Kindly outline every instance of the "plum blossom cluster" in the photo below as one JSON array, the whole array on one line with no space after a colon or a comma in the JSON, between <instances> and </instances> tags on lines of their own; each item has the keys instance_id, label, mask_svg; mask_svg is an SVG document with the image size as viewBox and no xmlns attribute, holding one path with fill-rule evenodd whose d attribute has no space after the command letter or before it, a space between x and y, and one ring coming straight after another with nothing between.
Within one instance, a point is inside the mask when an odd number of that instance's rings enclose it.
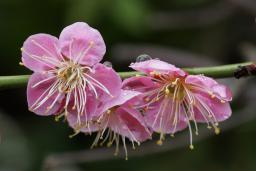
<instances>
[{"instance_id":1,"label":"plum blossom cluster","mask_svg":"<svg viewBox=\"0 0 256 171\"><path fill-rule=\"evenodd\" d=\"M63 29L58 39L48 34L36 34L29 37L24 43L22 49L22 64L34 72L29 80L27 90L27 98L29 110L39 115L46 116L53 115L57 120L63 117L74 131L74 135L81 133L90 134L96 132L96 137L91 147L105 144L109 146L116 144L115 154L119 153L119 144L122 143L127 157L126 141L129 140L133 148L143 142L151 138L154 132L159 133L160 137L156 144L162 144L166 134L173 136L177 132L188 128L190 140L190 148L193 149L192 138L194 134L198 134L198 123L206 123L208 128L214 130L217 135L219 133L218 122L225 120L232 115L229 102L233 99L230 90L225 86L208 77L201 75L190 75L184 71L172 65L156 59L152 59L145 61L139 61L130 65L132 69L142 72L143 75L131 77L122 81L120 77L112 68L100 63L105 53L106 49L104 41L101 35L97 30L82 22L77 22Z\"/></svg>"}]
</instances>

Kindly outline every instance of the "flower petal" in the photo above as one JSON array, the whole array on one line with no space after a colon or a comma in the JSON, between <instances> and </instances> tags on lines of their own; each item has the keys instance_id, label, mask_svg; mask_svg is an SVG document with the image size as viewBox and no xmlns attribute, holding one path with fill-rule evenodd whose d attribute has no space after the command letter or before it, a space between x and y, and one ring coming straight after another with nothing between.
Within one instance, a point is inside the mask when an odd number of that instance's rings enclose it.
<instances>
[{"instance_id":1,"label":"flower petal","mask_svg":"<svg viewBox=\"0 0 256 171\"><path fill-rule=\"evenodd\" d=\"M35 103L37 104L41 102L44 98L47 98L47 95L50 89L48 88L53 85L56 80L55 78L50 79L50 78L51 76L38 73L34 73L30 78L28 83L27 90L27 99L29 108L32 108L33 112L34 112L39 115L47 116L48 115L57 114L62 107L63 107L62 102L64 98L64 95L62 94L58 95L58 92L53 93L41 106L36 109L33 108L36 107ZM45 81L38 85L39 86L34 87L36 84L44 79L48 79L50 80ZM51 110L47 108L50 106L52 106ZM52 105L53 103L53 107Z\"/></svg>"},{"instance_id":2,"label":"flower petal","mask_svg":"<svg viewBox=\"0 0 256 171\"><path fill-rule=\"evenodd\" d=\"M115 112L116 117L118 117L119 123L118 125L114 124L114 123L110 125L111 129L120 134L127 137L132 141L142 142L150 138L151 138L151 134L145 125L144 121L140 113L134 109L130 109L123 107L119 107Z\"/></svg>"},{"instance_id":3,"label":"flower petal","mask_svg":"<svg viewBox=\"0 0 256 171\"><path fill-rule=\"evenodd\" d=\"M226 86L225 85L217 84L219 85L214 85L212 88L213 93L218 97L216 98L218 98L225 101L231 101L232 99L232 93L230 89Z\"/></svg>"},{"instance_id":4,"label":"flower petal","mask_svg":"<svg viewBox=\"0 0 256 171\"><path fill-rule=\"evenodd\" d=\"M119 106L127 102L133 98L139 95L140 93L135 91L125 90L121 90L121 91L120 95L114 98L109 101L98 106L98 109L96 113L98 113L100 115L107 111L109 109L115 106Z\"/></svg>"},{"instance_id":5,"label":"flower petal","mask_svg":"<svg viewBox=\"0 0 256 171\"><path fill-rule=\"evenodd\" d=\"M56 37L46 34L37 34L30 36L24 43L22 49L22 61L26 67L27 67L33 71L37 72L49 70L58 64L60 62L58 62L61 58L58 51L59 47L58 43L58 39Z\"/></svg>"},{"instance_id":6,"label":"flower petal","mask_svg":"<svg viewBox=\"0 0 256 171\"><path fill-rule=\"evenodd\" d=\"M119 96L121 92L121 87L122 81L118 74L111 68L105 66L105 65L98 63L100 64L96 64L93 69L95 71L88 74L91 78L87 77L92 83L96 83L94 80L98 81L100 84L104 86L106 90L104 91L103 89L96 86L95 86L98 96L98 100L102 102L105 102L111 99L112 98ZM105 91L107 90L109 93L109 94ZM91 92L93 92L92 89Z\"/></svg>"},{"instance_id":7,"label":"flower petal","mask_svg":"<svg viewBox=\"0 0 256 171\"><path fill-rule=\"evenodd\" d=\"M212 78L200 75L188 75L185 80L185 83L188 84L194 85L200 88L202 90L200 91L208 92L208 94L216 96L218 99L226 101L231 101L232 99L232 93L230 89L226 86L218 83L218 82L213 79ZM199 90L200 92L199 88L197 91Z\"/></svg>"},{"instance_id":8,"label":"flower petal","mask_svg":"<svg viewBox=\"0 0 256 171\"><path fill-rule=\"evenodd\" d=\"M132 68L137 71L144 72L142 73L150 74L152 72L158 72L162 74L173 74L181 76L185 76L187 74L184 71L178 68L173 65L167 63L156 59L151 59L153 60L149 60L141 62L132 63L130 66Z\"/></svg>"},{"instance_id":9,"label":"flower petal","mask_svg":"<svg viewBox=\"0 0 256 171\"><path fill-rule=\"evenodd\" d=\"M214 115L214 117L218 122L223 121L227 119L231 116L232 112L230 105L228 102L222 103L219 99L215 98L212 98L200 95L196 95L196 98L199 98L201 102L202 103L209 108L210 112ZM203 113L202 109L200 110L199 111L199 106L194 107L195 117L198 122L206 122L205 118L204 116L208 116L206 111L204 109L204 115L203 117L202 111Z\"/></svg>"},{"instance_id":10,"label":"flower petal","mask_svg":"<svg viewBox=\"0 0 256 171\"><path fill-rule=\"evenodd\" d=\"M91 27L87 24L82 22L77 22L64 28L60 35L60 39L59 37L62 52L67 58L71 58L72 60L76 61L81 64L91 66L101 61L106 51L106 49L104 41L99 31Z\"/></svg>"},{"instance_id":11,"label":"flower petal","mask_svg":"<svg viewBox=\"0 0 256 171\"><path fill-rule=\"evenodd\" d=\"M97 113L96 112L97 106L99 102L96 100L95 96L91 94L87 94L86 101L86 106L85 110L83 114L79 116L81 124L79 126L78 121L78 114L76 110L72 110L72 107L74 102L71 102L68 109L69 113L67 117L67 119L69 126L73 128L75 131L79 131L87 133L89 133L97 131L99 127L95 126L97 125L91 124L88 128L86 125L87 123L91 123L93 120L96 116Z\"/></svg>"},{"instance_id":12,"label":"flower petal","mask_svg":"<svg viewBox=\"0 0 256 171\"><path fill-rule=\"evenodd\" d=\"M160 133L168 134L171 133L175 133L186 128L187 127L187 123L183 113L181 109L180 113L177 113L177 116L179 116L179 120L177 122L176 128L174 124L173 125L174 115L175 117L174 113L169 112L172 111L172 107L171 103L169 103L163 100L159 100L159 102L158 102L153 105L151 105L150 109L147 110L144 115L145 115L145 120L148 126L154 131ZM163 106L165 102L165 107L163 107Z\"/></svg>"},{"instance_id":13,"label":"flower petal","mask_svg":"<svg viewBox=\"0 0 256 171\"><path fill-rule=\"evenodd\" d=\"M198 85L196 86L211 88L213 86L218 84L215 80L209 77L208 77L201 75L188 75L185 80L186 85L187 84Z\"/></svg>"},{"instance_id":14,"label":"flower petal","mask_svg":"<svg viewBox=\"0 0 256 171\"><path fill-rule=\"evenodd\" d=\"M122 84L122 88L127 90L131 90L141 92L145 92L151 89L159 87L158 86L158 84L153 81L152 80L150 77L146 76L134 76L136 77L131 77L127 79L124 80Z\"/></svg>"}]
</instances>

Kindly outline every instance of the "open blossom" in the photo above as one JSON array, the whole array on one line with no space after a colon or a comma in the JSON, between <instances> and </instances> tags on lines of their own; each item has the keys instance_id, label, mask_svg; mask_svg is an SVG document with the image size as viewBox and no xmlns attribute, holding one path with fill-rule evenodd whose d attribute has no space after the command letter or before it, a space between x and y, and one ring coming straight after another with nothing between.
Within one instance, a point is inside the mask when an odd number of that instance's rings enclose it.
<instances>
[{"instance_id":1,"label":"open blossom","mask_svg":"<svg viewBox=\"0 0 256 171\"><path fill-rule=\"evenodd\" d=\"M198 128L197 123L207 123L208 128L214 128L216 134L219 134L218 122L222 121L230 117L231 113L231 110L229 102L233 99L230 90L225 86L218 83L213 79L202 75L190 75L184 71L172 65L159 60L152 59L147 61L134 63L130 67L147 75L128 78L124 82L124 88L141 92L140 98L141 98L140 104L138 107L143 109L147 125L156 132L160 133L160 138L157 143L161 145L164 138L165 134L171 134L173 137L175 132L182 130L188 127L190 135L190 148L193 149L192 141L193 129L198 136Z\"/></svg>"},{"instance_id":2,"label":"open blossom","mask_svg":"<svg viewBox=\"0 0 256 171\"><path fill-rule=\"evenodd\" d=\"M76 123L81 124L80 118L84 116L88 122L96 110L97 103L103 103L120 94L121 84L121 79L113 69L99 63L102 59L106 49L105 44L99 32L85 23L78 22L64 28L60 35L59 39L48 34L36 34L29 37L24 43L22 49L22 64L34 72L32 76L30 77L27 89L27 97L29 109L39 115L55 115L67 117L69 114L73 114L77 116Z\"/></svg>"},{"instance_id":3,"label":"open blossom","mask_svg":"<svg viewBox=\"0 0 256 171\"><path fill-rule=\"evenodd\" d=\"M95 115L92 119L89 124L78 125L75 120L77 120L76 115L69 115L67 118L70 126L75 130L75 134L82 132L86 133L97 132L96 137L91 147L97 146L98 144L102 145L107 142L107 146L111 146L114 142L116 145L116 149L115 153L117 156L119 149L119 144L122 140L127 160L126 138L128 138L132 143L134 149L135 147L134 143L140 144L142 142L150 138L151 138L151 133L148 129L144 121L144 119L140 112L133 108L132 103L133 105L133 97L138 96L138 92L126 90L122 90L120 96L114 98L110 101L99 107L98 111L95 113L98 113L98 116ZM81 117L82 123L86 119Z\"/></svg>"}]
</instances>

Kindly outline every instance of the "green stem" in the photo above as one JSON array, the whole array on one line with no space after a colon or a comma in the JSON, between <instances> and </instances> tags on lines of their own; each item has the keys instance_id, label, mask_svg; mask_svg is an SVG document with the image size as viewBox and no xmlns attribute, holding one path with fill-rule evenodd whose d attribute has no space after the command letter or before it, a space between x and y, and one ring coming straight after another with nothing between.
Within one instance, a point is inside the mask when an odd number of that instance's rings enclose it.
<instances>
[{"instance_id":1,"label":"green stem","mask_svg":"<svg viewBox=\"0 0 256 171\"><path fill-rule=\"evenodd\" d=\"M187 68L182 68L186 71L191 74L203 74L206 76L217 78L233 77L235 72L239 66L244 66L249 65L254 63L252 62L245 62L247 63L242 63L225 65L219 66L207 67ZM27 82L29 78L29 75L19 75L17 76L0 76L0 89L6 89L20 87L26 85ZM127 78L137 75L135 74L141 74L143 73L131 71L133 72L118 72L118 73L122 79Z\"/></svg>"},{"instance_id":2,"label":"green stem","mask_svg":"<svg viewBox=\"0 0 256 171\"><path fill-rule=\"evenodd\" d=\"M243 63L233 64L217 66L209 67L204 67L186 68L181 68L186 71L190 74L194 74L195 75L199 74L203 74L206 76L212 77L215 78L219 78L232 77L234 76L234 72L238 69L239 66L244 66L249 65L254 63L252 62L247 62ZM133 76L137 74L142 74L138 72L119 72L119 75L123 78L127 78Z\"/></svg>"}]
</instances>

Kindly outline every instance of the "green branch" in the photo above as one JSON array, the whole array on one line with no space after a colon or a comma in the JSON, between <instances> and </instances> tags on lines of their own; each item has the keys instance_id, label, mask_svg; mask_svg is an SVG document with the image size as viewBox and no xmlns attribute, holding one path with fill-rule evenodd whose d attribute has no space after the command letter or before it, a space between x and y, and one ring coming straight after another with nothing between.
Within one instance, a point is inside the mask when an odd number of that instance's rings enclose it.
<instances>
[{"instance_id":1,"label":"green branch","mask_svg":"<svg viewBox=\"0 0 256 171\"><path fill-rule=\"evenodd\" d=\"M245 62L247 63L242 63L226 65L209 67L186 68L182 68L186 71L191 74L203 74L210 77L218 78L233 77L235 72L239 66L244 66L252 64L252 62ZM18 76L0 76L0 89L5 89L14 88L18 87L25 86L29 78L29 75L20 75ZM142 73L132 71L134 72L118 72L118 73L122 79L134 76L137 74L141 74Z\"/></svg>"}]
</instances>

